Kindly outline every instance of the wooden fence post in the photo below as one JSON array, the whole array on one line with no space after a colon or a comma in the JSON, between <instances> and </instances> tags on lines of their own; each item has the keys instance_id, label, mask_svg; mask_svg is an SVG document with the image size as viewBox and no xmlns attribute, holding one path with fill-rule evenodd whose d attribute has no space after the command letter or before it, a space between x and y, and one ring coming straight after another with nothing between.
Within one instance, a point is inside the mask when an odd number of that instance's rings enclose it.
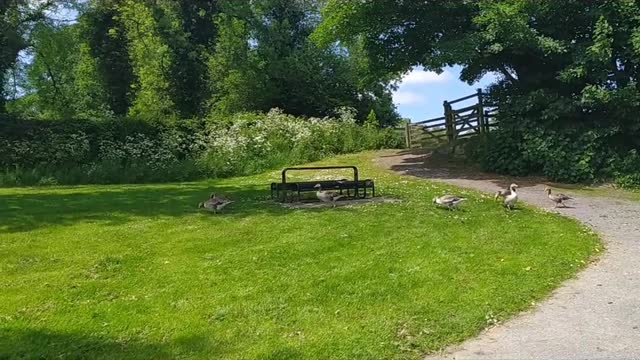
<instances>
[{"instance_id":1,"label":"wooden fence post","mask_svg":"<svg viewBox=\"0 0 640 360\"><path fill-rule=\"evenodd\" d=\"M451 143L455 140L455 128L453 116L452 108L449 102L448 101L444 101L443 105L444 107L445 125L448 142Z\"/></svg>"},{"instance_id":2,"label":"wooden fence post","mask_svg":"<svg viewBox=\"0 0 640 360\"><path fill-rule=\"evenodd\" d=\"M407 149L411 149L412 146L411 141L411 123L409 122L408 121L405 125L405 140Z\"/></svg>"},{"instance_id":3,"label":"wooden fence post","mask_svg":"<svg viewBox=\"0 0 640 360\"><path fill-rule=\"evenodd\" d=\"M477 88L478 104L478 120L479 132L482 133L487 132L487 127L486 120L484 114L483 97L483 93L481 88Z\"/></svg>"}]
</instances>

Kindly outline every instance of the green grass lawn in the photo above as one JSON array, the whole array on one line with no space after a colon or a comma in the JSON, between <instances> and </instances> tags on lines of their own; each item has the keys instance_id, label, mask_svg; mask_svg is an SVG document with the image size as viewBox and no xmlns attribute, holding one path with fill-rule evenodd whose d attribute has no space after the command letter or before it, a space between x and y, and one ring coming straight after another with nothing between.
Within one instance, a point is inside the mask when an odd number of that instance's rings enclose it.
<instances>
[{"instance_id":1,"label":"green grass lawn","mask_svg":"<svg viewBox=\"0 0 640 360\"><path fill-rule=\"evenodd\" d=\"M253 177L183 184L136 186L97 186L0 189L0 358L127 359L416 359L426 353L477 334L482 328L507 318L541 300L562 281L574 275L601 248L595 235L571 220L525 207L509 213L489 197L470 191L457 191L470 199L459 212L451 212L432 207L431 197L456 189L386 172L372 166L373 153L334 158L324 164L360 164L362 176L376 179L378 194L402 199L402 203L306 210L288 210L268 201L268 183L278 179L279 171ZM220 215L197 212L196 205L215 189L237 200Z\"/></svg>"}]
</instances>

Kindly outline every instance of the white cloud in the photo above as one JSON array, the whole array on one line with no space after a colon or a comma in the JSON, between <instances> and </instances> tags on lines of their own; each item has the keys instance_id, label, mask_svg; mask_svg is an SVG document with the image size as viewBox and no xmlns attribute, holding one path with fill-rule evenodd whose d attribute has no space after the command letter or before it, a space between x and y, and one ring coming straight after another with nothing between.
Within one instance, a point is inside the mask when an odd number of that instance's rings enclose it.
<instances>
[{"instance_id":1,"label":"white cloud","mask_svg":"<svg viewBox=\"0 0 640 360\"><path fill-rule=\"evenodd\" d=\"M396 91L393 95L393 100L396 105L411 105L423 103L426 99L421 93L409 91Z\"/></svg>"},{"instance_id":2,"label":"white cloud","mask_svg":"<svg viewBox=\"0 0 640 360\"><path fill-rule=\"evenodd\" d=\"M409 84L420 84L435 83L444 82L453 79L452 74L446 70L440 74L430 71L425 71L421 68L415 68L403 76L401 82L402 85Z\"/></svg>"}]
</instances>

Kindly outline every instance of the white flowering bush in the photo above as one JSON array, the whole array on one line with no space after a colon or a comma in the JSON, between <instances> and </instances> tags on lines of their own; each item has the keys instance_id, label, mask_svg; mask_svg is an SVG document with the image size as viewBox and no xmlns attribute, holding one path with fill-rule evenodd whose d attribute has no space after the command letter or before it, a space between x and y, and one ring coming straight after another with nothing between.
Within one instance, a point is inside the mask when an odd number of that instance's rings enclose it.
<instances>
[{"instance_id":1,"label":"white flowering bush","mask_svg":"<svg viewBox=\"0 0 640 360\"><path fill-rule=\"evenodd\" d=\"M226 121L213 121L206 127L205 134L200 140L199 148L204 149L198 156L198 164L211 176L247 175L284 165L312 161L337 154L389 147L398 147L401 141L391 130L371 129L360 126L355 123L355 112L351 109L346 108L338 110L339 116L335 118L317 118L305 119L288 115L277 109L273 110L266 114L239 114Z\"/></svg>"},{"instance_id":2,"label":"white flowering bush","mask_svg":"<svg viewBox=\"0 0 640 360\"><path fill-rule=\"evenodd\" d=\"M207 177L221 177L251 174L286 165L312 161L333 155L387 147L396 147L401 143L394 131L360 126L355 123L353 109L339 109L337 117L304 119L285 114L277 108L266 114L238 114L230 118L186 121L171 125L133 122L128 120L115 120L99 122L85 122L73 121L57 123L19 120L0 120L0 170L0 186L93 183L130 183L192 180Z\"/></svg>"}]
</instances>

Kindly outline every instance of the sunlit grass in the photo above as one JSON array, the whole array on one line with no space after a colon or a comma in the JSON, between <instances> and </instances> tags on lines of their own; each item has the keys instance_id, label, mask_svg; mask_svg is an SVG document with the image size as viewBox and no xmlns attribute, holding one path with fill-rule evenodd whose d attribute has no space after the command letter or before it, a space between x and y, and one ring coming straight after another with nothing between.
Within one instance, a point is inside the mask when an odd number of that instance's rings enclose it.
<instances>
[{"instance_id":1,"label":"sunlit grass","mask_svg":"<svg viewBox=\"0 0 640 360\"><path fill-rule=\"evenodd\" d=\"M463 191L382 171L372 166L372 153L335 158L324 163L360 165L361 177L374 177L379 195L402 199L401 203L318 210L288 210L268 200L268 183L279 179L279 171L253 177L171 185L100 186L0 189L0 358L237 359L412 359L478 333L482 328L509 317L545 297L557 285L574 274L601 248L595 235L569 219L527 208L509 213L490 198L471 191ZM214 189L237 200L220 215L196 212L196 205ZM430 202L434 195L455 191L470 199L458 213L434 208ZM349 176L347 172L329 176Z\"/></svg>"}]
</instances>

